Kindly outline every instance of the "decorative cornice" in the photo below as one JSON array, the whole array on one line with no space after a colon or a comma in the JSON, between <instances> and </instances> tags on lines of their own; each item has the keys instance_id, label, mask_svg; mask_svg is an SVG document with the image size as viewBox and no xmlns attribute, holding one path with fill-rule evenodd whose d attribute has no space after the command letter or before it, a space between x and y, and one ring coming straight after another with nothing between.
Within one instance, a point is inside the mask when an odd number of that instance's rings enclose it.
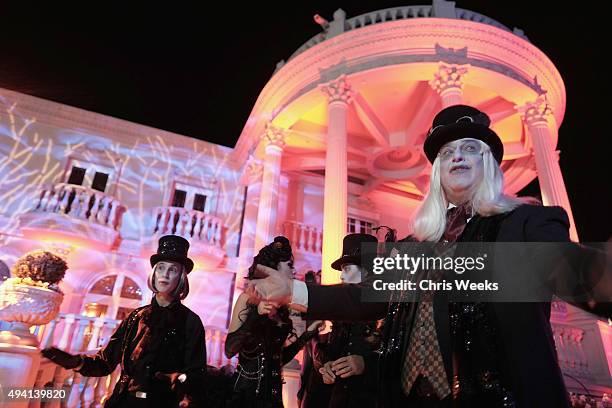
<instances>
[{"instance_id":1,"label":"decorative cornice","mask_svg":"<svg viewBox=\"0 0 612 408\"><path fill-rule=\"evenodd\" d=\"M273 147L278 149L283 150L286 144L285 140L287 132L283 129L273 126L269 121L266 126L265 132L262 138L264 142L266 147Z\"/></svg>"},{"instance_id":2,"label":"decorative cornice","mask_svg":"<svg viewBox=\"0 0 612 408\"><path fill-rule=\"evenodd\" d=\"M340 75L339 77L325 84L319 85L319 89L327 96L329 103L338 102L342 102L347 104L351 103L354 95L354 91L352 90L351 86L347 80L346 75Z\"/></svg>"},{"instance_id":3,"label":"decorative cornice","mask_svg":"<svg viewBox=\"0 0 612 408\"><path fill-rule=\"evenodd\" d=\"M444 62L440 62L438 71L434 75L434 79L429 82L430 86L439 94L441 95L452 89L463 90L463 79L468 72L469 65L448 64Z\"/></svg>"},{"instance_id":4,"label":"decorative cornice","mask_svg":"<svg viewBox=\"0 0 612 408\"><path fill-rule=\"evenodd\" d=\"M330 77L322 72L345 61L343 70L334 73L334 78L342 74L349 75L386 66L403 65L414 63L439 63L442 59L436 55L435 44L442 44L449 49L453 47L458 50L467 46L470 52L465 62L471 66L470 70L485 69L515 80L537 95L539 86L548 89L548 99L555 112L556 123L560 124L565 110L566 96L562 78L554 65L546 55L532 44L510 32L475 22L449 19L428 19L424 18L392 21L365 27L338 35L331 41L326 41L316 45L287 62L273 76L261 92L240 137L233 154L237 160L244 160L263 131L266 122L274 117L273 112L279 114L292 102L328 81ZM538 85L534 84L535 75L538 79Z\"/></svg>"},{"instance_id":5,"label":"decorative cornice","mask_svg":"<svg viewBox=\"0 0 612 408\"><path fill-rule=\"evenodd\" d=\"M524 105L516 107L517 111L521 114L521 118L528 127L548 124L548 119L553 113L552 109L548 103L546 96L546 94L540 94L535 100Z\"/></svg>"}]
</instances>

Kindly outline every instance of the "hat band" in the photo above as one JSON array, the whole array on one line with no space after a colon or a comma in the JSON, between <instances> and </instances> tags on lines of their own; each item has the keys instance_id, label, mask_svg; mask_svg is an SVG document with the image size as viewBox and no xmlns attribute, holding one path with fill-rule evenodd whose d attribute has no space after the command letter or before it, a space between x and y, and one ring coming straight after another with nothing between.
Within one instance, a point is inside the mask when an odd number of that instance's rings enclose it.
<instances>
[{"instance_id":1,"label":"hat band","mask_svg":"<svg viewBox=\"0 0 612 408\"><path fill-rule=\"evenodd\" d=\"M474 123L474 119L472 117L468 116L462 116L455 121L455 123L466 122L470 121L468 122ZM442 124L434 127L429 130L428 135L429 136L437 129L449 125L447 124Z\"/></svg>"}]
</instances>

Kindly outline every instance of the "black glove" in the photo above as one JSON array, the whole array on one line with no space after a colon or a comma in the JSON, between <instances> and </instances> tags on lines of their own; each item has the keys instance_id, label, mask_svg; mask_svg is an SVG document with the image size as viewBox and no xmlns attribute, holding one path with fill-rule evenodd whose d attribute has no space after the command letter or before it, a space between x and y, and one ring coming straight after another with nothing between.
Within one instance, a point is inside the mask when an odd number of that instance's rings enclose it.
<instances>
[{"instance_id":1,"label":"black glove","mask_svg":"<svg viewBox=\"0 0 612 408\"><path fill-rule=\"evenodd\" d=\"M53 362L67 369L73 369L81 365L82 361L82 357L79 355L73 355L55 347L51 347L42 350L41 354Z\"/></svg>"}]
</instances>

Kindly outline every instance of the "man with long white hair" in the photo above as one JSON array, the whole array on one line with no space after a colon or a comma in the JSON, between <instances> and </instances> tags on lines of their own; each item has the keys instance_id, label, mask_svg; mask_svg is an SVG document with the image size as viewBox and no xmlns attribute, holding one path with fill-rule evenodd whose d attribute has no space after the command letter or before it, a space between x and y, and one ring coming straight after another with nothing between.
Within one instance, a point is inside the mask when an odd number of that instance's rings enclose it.
<instances>
[{"instance_id":1,"label":"man with long white hair","mask_svg":"<svg viewBox=\"0 0 612 408\"><path fill-rule=\"evenodd\" d=\"M362 285L309 286L297 281L291 282L267 270L269 277L258 282L255 289L263 298L292 304L295 309L306 312L309 319L349 320L373 320L386 317L379 362L379 383L380 399L384 407L570 407L557 357L550 322L550 300L554 291L554 283L543 301L506 303L464 302L451 301L437 292L421 291L415 301L361 302ZM563 208L532 205L503 193L503 176L500 166L503 155L503 143L490 126L490 119L486 114L471 106L455 105L436 114L424 145L424 151L432 166L430 189L414 219L412 240L439 243L437 247L452 248L454 242L569 242L569 220Z\"/></svg>"}]
</instances>

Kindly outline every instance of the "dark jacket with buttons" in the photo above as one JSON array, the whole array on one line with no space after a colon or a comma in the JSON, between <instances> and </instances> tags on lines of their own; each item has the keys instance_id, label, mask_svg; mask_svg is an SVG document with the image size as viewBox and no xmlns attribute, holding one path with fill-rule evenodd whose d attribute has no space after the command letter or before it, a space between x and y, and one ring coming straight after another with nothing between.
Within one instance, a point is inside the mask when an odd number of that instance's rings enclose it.
<instances>
[{"instance_id":1,"label":"dark jacket with buttons","mask_svg":"<svg viewBox=\"0 0 612 408\"><path fill-rule=\"evenodd\" d=\"M199 316L177 301L166 307L159 306L154 297L151 304L134 310L127 318L123 320L111 337L107 345L92 357L84 356L84 363L79 372L85 376L105 376L113 372L119 363L121 367L121 376L113 391L112 396L105 402L105 407L117 407L130 405L125 399L137 392L146 393L146 406L155 407L176 407L182 395L172 392L168 383L154 378L156 372L169 373L178 372L187 374L187 380L183 389L193 401L193 406L201 406L203 397L192 384L202 384L204 380L206 361L205 330Z\"/></svg>"},{"instance_id":2,"label":"dark jacket with buttons","mask_svg":"<svg viewBox=\"0 0 612 408\"><path fill-rule=\"evenodd\" d=\"M593 256L585 251L585 261L573 271L575 276L561 276L550 280L548 301L517 303L490 303L497 326L496 337L498 348L498 364L504 379L504 384L512 394L515 407L561 408L570 406L558 360L550 322L550 299L564 279L574 279L585 282L587 289L598 277L587 274L593 270L588 265ZM379 395L385 407L398 407L407 406L401 383L401 369L416 310L418 303L366 303L361 301L361 288L357 285L308 286L308 319L356 320L372 320L385 317L385 329L383 337L385 352L381 353L379 368ZM490 217L473 216L458 241L466 242L482 241L497 242L569 242L567 213L561 208L523 205L511 212ZM457 369L465 369L453 363L454 345L458 342L451 332L449 303L437 294L434 298L434 318L439 343L450 385ZM468 403L457 403L459 407L475 406Z\"/></svg>"},{"instance_id":3,"label":"dark jacket with buttons","mask_svg":"<svg viewBox=\"0 0 612 408\"><path fill-rule=\"evenodd\" d=\"M372 374L376 372L377 364L375 351L380 345L380 340L376 322L358 322L354 323L334 321L327 343L321 344L322 352L317 354L318 361L316 365L321 366L330 361L334 361L342 357L353 355L360 355L364 360L364 373L346 378L336 377L334 384L324 386L331 387L331 394L328 407L332 408L355 407L365 408L377 406L376 384L371 379Z\"/></svg>"}]
</instances>

